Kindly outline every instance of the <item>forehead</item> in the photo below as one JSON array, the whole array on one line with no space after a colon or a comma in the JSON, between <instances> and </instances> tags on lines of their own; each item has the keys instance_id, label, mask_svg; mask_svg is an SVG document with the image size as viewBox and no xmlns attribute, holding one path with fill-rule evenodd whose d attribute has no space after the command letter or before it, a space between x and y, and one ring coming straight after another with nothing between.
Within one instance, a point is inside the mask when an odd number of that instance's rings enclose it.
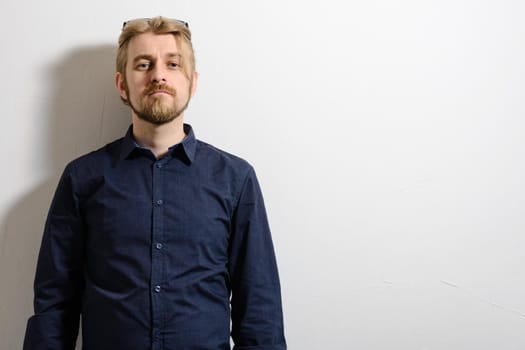
<instances>
[{"instance_id":1,"label":"forehead","mask_svg":"<svg viewBox=\"0 0 525 350\"><path fill-rule=\"evenodd\" d=\"M162 56L180 53L180 49L177 40L173 34L156 34L148 32L148 33L139 34L130 40L128 48L128 58L132 59L138 56L143 55Z\"/></svg>"}]
</instances>

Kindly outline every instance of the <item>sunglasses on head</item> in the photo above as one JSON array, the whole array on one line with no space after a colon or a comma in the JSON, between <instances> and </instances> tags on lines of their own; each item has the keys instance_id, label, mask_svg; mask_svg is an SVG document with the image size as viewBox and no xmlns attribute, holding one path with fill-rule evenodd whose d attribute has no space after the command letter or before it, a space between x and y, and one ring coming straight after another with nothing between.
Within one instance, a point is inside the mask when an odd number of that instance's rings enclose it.
<instances>
[{"instance_id":1,"label":"sunglasses on head","mask_svg":"<svg viewBox=\"0 0 525 350\"><path fill-rule=\"evenodd\" d=\"M148 21L152 19L150 18L136 18L138 19L134 19L123 22L122 30L123 29L127 26L125 25L127 25L135 21ZM186 22L181 20L169 18L165 18L166 20L178 23L183 25L187 28L189 29L189 24Z\"/></svg>"}]
</instances>

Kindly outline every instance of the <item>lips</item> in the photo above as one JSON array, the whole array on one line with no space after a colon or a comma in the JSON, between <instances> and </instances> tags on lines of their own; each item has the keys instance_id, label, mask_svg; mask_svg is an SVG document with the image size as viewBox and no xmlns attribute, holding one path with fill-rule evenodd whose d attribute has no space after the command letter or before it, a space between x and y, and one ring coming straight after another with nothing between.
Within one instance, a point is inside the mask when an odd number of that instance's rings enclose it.
<instances>
[{"instance_id":1,"label":"lips","mask_svg":"<svg viewBox=\"0 0 525 350\"><path fill-rule=\"evenodd\" d=\"M156 90L148 94L151 96L152 95L159 94L163 94L172 95L169 91L163 90Z\"/></svg>"}]
</instances>

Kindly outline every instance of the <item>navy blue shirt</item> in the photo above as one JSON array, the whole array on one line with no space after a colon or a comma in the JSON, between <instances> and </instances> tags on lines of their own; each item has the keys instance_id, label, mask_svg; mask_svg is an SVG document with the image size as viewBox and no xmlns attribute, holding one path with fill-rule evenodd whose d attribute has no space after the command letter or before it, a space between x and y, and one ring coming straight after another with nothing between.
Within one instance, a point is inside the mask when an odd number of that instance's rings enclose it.
<instances>
[{"instance_id":1,"label":"navy blue shirt","mask_svg":"<svg viewBox=\"0 0 525 350\"><path fill-rule=\"evenodd\" d=\"M286 350L284 333L279 279L273 246L262 196L253 168L245 161L196 139L190 126L186 124L184 141L170 148L166 157L158 159L148 150L136 146L131 127L125 137L71 162L65 169L57 188L47 219L39 255L35 281L35 315L28 320L24 350L74 349L81 314L83 350L121 349L125 350L160 349L180 350L205 349L230 349L230 331L236 350Z\"/></svg>"}]
</instances>

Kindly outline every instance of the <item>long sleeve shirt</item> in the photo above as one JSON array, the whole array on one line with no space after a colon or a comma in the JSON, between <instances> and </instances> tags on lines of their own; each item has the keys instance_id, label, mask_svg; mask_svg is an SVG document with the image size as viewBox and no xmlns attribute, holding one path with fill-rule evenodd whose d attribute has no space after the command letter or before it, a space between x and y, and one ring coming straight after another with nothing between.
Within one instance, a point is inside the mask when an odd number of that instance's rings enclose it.
<instances>
[{"instance_id":1,"label":"long sleeve shirt","mask_svg":"<svg viewBox=\"0 0 525 350\"><path fill-rule=\"evenodd\" d=\"M137 146L133 139L131 126L124 137L67 164L60 180L47 218L38 259L35 281L34 315L29 319L23 350L74 349L81 317L83 350L121 349L126 350L155 350L230 349L230 334L236 350L286 350L278 272L272 241L262 196L253 168L245 161L196 139L191 126L184 124L186 139L171 148L165 157L158 159L148 150Z\"/></svg>"}]
</instances>

